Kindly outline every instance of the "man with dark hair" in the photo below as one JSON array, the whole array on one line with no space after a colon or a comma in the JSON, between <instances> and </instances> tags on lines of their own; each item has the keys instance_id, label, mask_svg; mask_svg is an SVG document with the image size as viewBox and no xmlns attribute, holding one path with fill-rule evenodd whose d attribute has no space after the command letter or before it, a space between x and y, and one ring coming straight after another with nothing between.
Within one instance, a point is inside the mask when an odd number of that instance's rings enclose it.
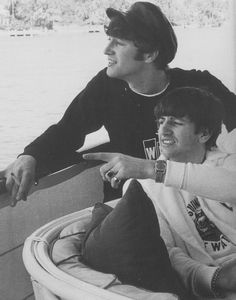
<instances>
[{"instance_id":1,"label":"man with dark hair","mask_svg":"<svg viewBox=\"0 0 236 300\"><path fill-rule=\"evenodd\" d=\"M184 86L193 86L206 88L222 100L226 112L224 122L228 131L236 127L236 96L232 93L216 78L206 71L187 71L176 68L170 70L167 65L174 59L177 49L177 40L172 26L160 9L156 5L146 2L135 2L126 13L109 8L106 12L111 21L106 29L109 41L104 53L108 58L108 66L97 74L88 84L85 88L72 102L59 122L51 126L40 136L25 148L23 153L10 165L0 175L6 177L6 185L12 196L12 207L18 201L26 198L30 188L35 179L36 168L50 166L52 161L60 161L64 158L69 156L83 145L86 134L93 132L104 126L109 134L110 142L110 151L119 152L141 158L152 159L157 159L159 155L159 149L153 110L159 99L174 88Z\"/></svg>"},{"instance_id":2,"label":"man with dark hair","mask_svg":"<svg viewBox=\"0 0 236 300\"><path fill-rule=\"evenodd\" d=\"M111 182L112 186L116 188L117 180L113 180L114 176L119 180L128 178L145 179L139 181L144 191L154 204L161 229L161 235L166 244L172 265L179 275L187 289L199 299L215 297L224 297L231 300L236 299L236 224L235 220L236 204L236 154L230 154L220 151L216 146L216 140L220 130L224 114L222 103L212 94L199 88L183 87L172 91L160 100L155 109L158 126L158 131L161 153L160 159L154 161L146 160L115 153L94 153L85 155L85 159L100 159L108 162L101 167L102 178ZM113 178L107 176L108 171L114 174ZM125 188L130 182L126 181Z\"/></svg>"},{"instance_id":3,"label":"man with dark hair","mask_svg":"<svg viewBox=\"0 0 236 300\"><path fill-rule=\"evenodd\" d=\"M109 26L105 26L106 34L109 36L132 41L137 48L137 52L135 56L135 60L143 60L144 55L147 53L152 53L158 51L158 54L154 60L155 65L159 69L165 69L170 62L174 59L177 49L177 38L171 25L159 7L147 2L137 2L131 6L130 10L125 13L121 13L121 12L111 8L108 8L106 12L108 17L111 19Z\"/></svg>"},{"instance_id":4,"label":"man with dark hair","mask_svg":"<svg viewBox=\"0 0 236 300\"><path fill-rule=\"evenodd\" d=\"M186 87L184 88L179 88L168 94L160 101L155 108L154 112L155 116L159 123L159 126L163 116L173 116L176 118L182 118L188 116L189 120L194 123L195 127L195 132L196 134L200 132L204 129L208 131L210 135L209 139L205 143L207 149L209 150L216 145L217 138L221 132L222 125L222 121L224 117L224 109L222 103L212 94L204 90L195 88Z\"/></svg>"}]
</instances>

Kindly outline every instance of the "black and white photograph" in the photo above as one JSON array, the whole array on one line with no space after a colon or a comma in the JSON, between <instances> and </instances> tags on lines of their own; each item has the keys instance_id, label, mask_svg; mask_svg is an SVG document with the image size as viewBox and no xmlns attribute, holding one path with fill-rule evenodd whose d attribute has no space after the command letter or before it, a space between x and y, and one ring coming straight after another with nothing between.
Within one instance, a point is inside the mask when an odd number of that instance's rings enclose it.
<instances>
[{"instance_id":1,"label":"black and white photograph","mask_svg":"<svg viewBox=\"0 0 236 300\"><path fill-rule=\"evenodd\" d=\"M0 246L0 300L214 300L236 300L236 1L232 0L19 0L0 0Z\"/></svg>"}]
</instances>

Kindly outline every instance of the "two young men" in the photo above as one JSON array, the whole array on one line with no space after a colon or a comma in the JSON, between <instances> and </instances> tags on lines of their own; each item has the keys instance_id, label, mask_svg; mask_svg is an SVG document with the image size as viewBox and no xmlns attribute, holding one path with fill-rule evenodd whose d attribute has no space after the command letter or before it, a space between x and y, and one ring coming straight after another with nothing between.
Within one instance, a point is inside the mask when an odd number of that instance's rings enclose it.
<instances>
[{"instance_id":1,"label":"two young men","mask_svg":"<svg viewBox=\"0 0 236 300\"><path fill-rule=\"evenodd\" d=\"M156 5L146 2L135 2L126 13L109 8L106 12L111 21L106 29L109 41L104 53L108 58L108 66L97 74L88 84L85 88L73 101L60 121L50 127L40 136L25 148L23 153L5 170L1 172L1 176L5 176L7 187L12 196L12 206L22 199L26 199L30 188L35 179L36 169L42 166L48 167L52 161L60 161L83 145L86 134L93 132L104 126L108 132L110 140L111 151L131 155L136 157L156 160L160 154L156 132L156 125L153 111L156 104L166 93L178 87L185 86L192 86L206 88L222 100L226 113L224 121L228 131L236 127L236 96L232 93L217 79L208 72L195 70L187 71L178 68L172 69L168 68L168 64L174 59L177 49L177 40L173 28L165 16Z\"/></svg>"},{"instance_id":2,"label":"two young men","mask_svg":"<svg viewBox=\"0 0 236 300\"><path fill-rule=\"evenodd\" d=\"M210 93L198 88L188 87L183 87L172 91L161 99L154 110L157 121L161 155L157 161L151 161L114 153L94 153L85 155L85 159L100 159L108 162L101 167L101 173L104 179L110 181L115 188L117 183L114 177L120 180L130 178L144 179L139 181L147 195L152 201L155 207L161 230L161 235L167 247L172 265L175 270L179 275L185 286L198 299L224 297L228 300L236 298L236 188L235 184L236 178L236 154L229 154L221 151L215 147L216 140L220 132L223 118L223 107L220 101ZM125 188L130 184L126 182Z\"/></svg>"}]
</instances>

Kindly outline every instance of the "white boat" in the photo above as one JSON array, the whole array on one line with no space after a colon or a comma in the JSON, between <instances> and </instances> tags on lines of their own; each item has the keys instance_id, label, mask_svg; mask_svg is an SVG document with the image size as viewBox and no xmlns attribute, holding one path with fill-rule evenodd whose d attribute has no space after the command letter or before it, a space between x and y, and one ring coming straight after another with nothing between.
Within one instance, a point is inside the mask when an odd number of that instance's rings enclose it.
<instances>
[{"instance_id":1,"label":"white boat","mask_svg":"<svg viewBox=\"0 0 236 300\"><path fill-rule=\"evenodd\" d=\"M9 30L7 33L12 37L32 37L44 34L47 32L40 30Z\"/></svg>"},{"instance_id":2,"label":"white boat","mask_svg":"<svg viewBox=\"0 0 236 300\"><path fill-rule=\"evenodd\" d=\"M17 204L14 208L9 207L10 200L7 194L0 195L0 229L1 233L0 256L0 267L1 271L0 286L0 300L59 300L73 300L82 298L86 299L143 299L143 290L137 291L140 290L129 285L130 295L123 291L118 293L101 288L77 278L70 274L66 273L54 265L48 253L49 246L56 234L66 226L82 218L90 217L92 205L97 202L102 202L103 196L103 183L100 175L98 162L82 162L57 172L49 175L40 179L38 186L32 188L31 193L26 202L22 201ZM144 299L171 300L178 299L175 295L164 293L159 293L147 292ZM110 204L114 205L115 201Z\"/></svg>"},{"instance_id":3,"label":"white boat","mask_svg":"<svg viewBox=\"0 0 236 300\"><path fill-rule=\"evenodd\" d=\"M9 206L10 202L9 196L5 194L0 195L0 234L1 238L0 249L0 300L33 300L34 298L30 276L24 266L22 259L22 250L25 239L35 230L45 224L57 218L82 209L92 206L95 202L102 201L103 195L103 189L98 167L94 164L83 162L56 173L52 174L41 179L38 186L32 188L31 193L26 202L22 201L18 203L16 207L13 208Z\"/></svg>"},{"instance_id":4,"label":"white boat","mask_svg":"<svg viewBox=\"0 0 236 300\"><path fill-rule=\"evenodd\" d=\"M53 235L61 225L65 226L72 221L74 217L79 218L85 213L85 215L90 213L90 209L83 211L82 210L92 206L95 203L103 200L103 185L99 172L99 168L95 163L87 162L83 162L47 176L41 179L38 186L32 188L31 193L26 202L19 202L15 208L9 207L10 200L7 194L0 195L0 234L1 238L0 249L0 300L46 300L71 299L78 299L84 297L84 299L100 299L113 299L125 299L125 296L111 294L107 291L92 286L75 279L59 270L53 265L47 254L47 248L46 244L35 241L34 237L41 234L46 235L50 231ZM232 86L235 91L235 59L233 62ZM233 40L232 45L235 49L236 42L235 35L236 30L232 31ZM235 1L230 1L232 6L231 13L235 15ZM25 241L24 259L26 267L24 265L22 257L23 246ZM234 16L232 23L232 28L235 29L235 22L236 18ZM158 300L163 299L164 295L157 295ZM33 279L34 291L32 285L31 278ZM56 277L55 273L60 275Z\"/></svg>"},{"instance_id":5,"label":"white boat","mask_svg":"<svg viewBox=\"0 0 236 300\"><path fill-rule=\"evenodd\" d=\"M43 300L53 300L57 299L70 300L84 299L93 300L105 299L110 300L140 299L161 300L178 300L177 296L167 293L159 293L151 292L128 285L111 285L114 281L114 276L110 274L104 274L93 270L90 278L90 274L86 269L86 278L83 276L84 268L79 272L65 264L64 268L57 267L52 261L50 253L53 244L61 231L67 227L80 222L85 222L90 218L92 209L88 208L83 210L73 213L57 219L43 226L37 230L26 239L23 251L23 258L25 266L31 276L31 279L36 299ZM117 201L116 199L109 204L113 207ZM94 274L96 278L94 281Z\"/></svg>"}]
</instances>

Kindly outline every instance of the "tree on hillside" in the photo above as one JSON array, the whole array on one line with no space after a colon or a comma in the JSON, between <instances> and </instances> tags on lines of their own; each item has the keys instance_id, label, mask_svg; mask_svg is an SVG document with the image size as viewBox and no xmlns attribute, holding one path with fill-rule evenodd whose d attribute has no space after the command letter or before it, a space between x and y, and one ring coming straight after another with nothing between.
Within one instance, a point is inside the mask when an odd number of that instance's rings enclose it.
<instances>
[{"instance_id":1,"label":"tree on hillside","mask_svg":"<svg viewBox=\"0 0 236 300\"><path fill-rule=\"evenodd\" d=\"M15 22L21 23L21 26L38 26L46 28L52 28L52 23L56 22L62 25L73 24L83 25L84 24L104 24L106 17L105 10L109 7L120 9L125 11L131 4L135 2L134 0L50 0L13 0L9 2L8 7L10 14ZM158 5L159 5L172 23L172 24L189 26L187 25L197 24L200 26L219 26L224 23L228 16L228 0L148 0Z\"/></svg>"}]
</instances>

